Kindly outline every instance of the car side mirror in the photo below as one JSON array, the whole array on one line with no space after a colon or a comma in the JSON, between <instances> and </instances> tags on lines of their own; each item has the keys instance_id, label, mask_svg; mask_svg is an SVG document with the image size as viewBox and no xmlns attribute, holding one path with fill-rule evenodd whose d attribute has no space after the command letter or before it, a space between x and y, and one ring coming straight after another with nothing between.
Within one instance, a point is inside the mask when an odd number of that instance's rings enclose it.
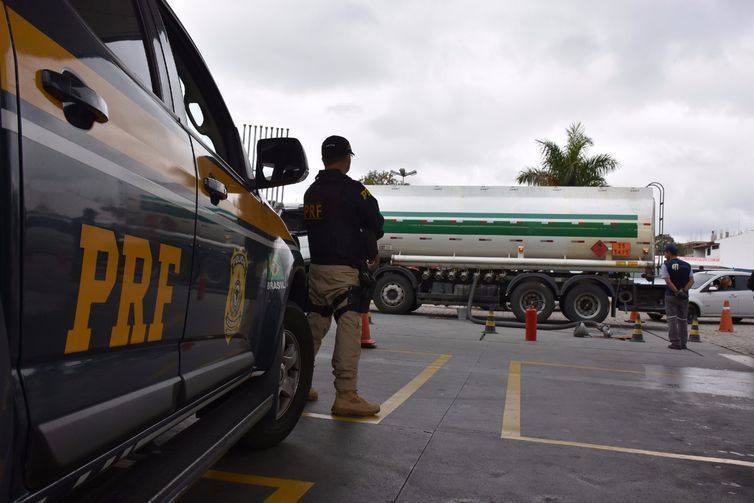
<instances>
[{"instance_id":1,"label":"car side mirror","mask_svg":"<svg viewBox=\"0 0 754 503\"><path fill-rule=\"evenodd\" d=\"M257 141L257 156L255 169L254 186L259 189L275 187L297 183L305 179L308 174L308 165L305 153L300 141L294 138L268 138Z\"/></svg>"}]
</instances>

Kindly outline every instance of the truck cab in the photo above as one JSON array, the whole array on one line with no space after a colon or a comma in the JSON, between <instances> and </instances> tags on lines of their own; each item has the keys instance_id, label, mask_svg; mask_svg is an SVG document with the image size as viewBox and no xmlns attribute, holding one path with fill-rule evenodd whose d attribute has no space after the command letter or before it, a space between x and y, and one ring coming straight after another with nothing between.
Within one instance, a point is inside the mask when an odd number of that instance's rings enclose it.
<instances>
[{"instance_id":1,"label":"truck cab","mask_svg":"<svg viewBox=\"0 0 754 503\"><path fill-rule=\"evenodd\" d=\"M167 479L141 478L138 498L173 498L238 439L252 446L269 446L282 440L293 428L303 408L313 365L311 337L302 311L306 297L306 275L299 247L278 215L260 197L259 190L303 181L309 171L301 144L293 138L264 139L257 146L257 164L251 167L223 98L194 43L167 4L158 0L69 1L7 0L0 26L2 106L0 237L0 500L52 500L77 488L181 422L193 417L194 453L176 447L172 458L160 461Z\"/></svg>"}]
</instances>

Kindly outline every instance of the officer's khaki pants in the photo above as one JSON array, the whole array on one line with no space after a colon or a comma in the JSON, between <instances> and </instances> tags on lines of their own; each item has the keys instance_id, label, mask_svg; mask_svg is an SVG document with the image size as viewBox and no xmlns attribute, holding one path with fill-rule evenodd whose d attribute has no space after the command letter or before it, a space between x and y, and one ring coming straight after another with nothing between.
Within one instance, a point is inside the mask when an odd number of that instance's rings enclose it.
<instances>
[{"instance_id":1,"label":"officer's khaki pants","mask_svg":"<svg viewBox=\"0 0 754 503\"><path fill-rule=\"evenodd\" d=\"M357 389L358 366L361 349L361 315L355 311L349 309L337 321L336 337L332 360L335 389L339 391L349 391ZM337 265L323 265L311 264L309 272L309 299L311 304L322 306L330 306L336 297L346 292L351 288L359 285L358 271L354 267ZM307 316L314 342L315 356L318 352L322 341L330 327L332 316L325 317L311 311ZM347 298L334 307L335 311L347 303Z\"/></svg>"}]
</instances>

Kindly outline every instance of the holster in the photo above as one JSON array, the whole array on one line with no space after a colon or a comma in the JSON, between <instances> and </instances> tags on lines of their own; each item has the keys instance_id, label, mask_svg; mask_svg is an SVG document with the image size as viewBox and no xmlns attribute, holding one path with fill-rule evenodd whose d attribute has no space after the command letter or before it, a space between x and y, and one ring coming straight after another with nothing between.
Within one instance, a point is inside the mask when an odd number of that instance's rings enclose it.
<instances>
[{"instance_id":1,"label":"holster","mask_svg":"<svg viewBox=\"0 0 754 503\"><path fill-rule=\"evenodd\" d=\"M357 312L362 313L368 313L370 305L376 286L376 281L365 263L360 266L359 273L359 278L360 284L358 288L359 292L359 297L357 305Z\"/></svg>"}]
</instances>

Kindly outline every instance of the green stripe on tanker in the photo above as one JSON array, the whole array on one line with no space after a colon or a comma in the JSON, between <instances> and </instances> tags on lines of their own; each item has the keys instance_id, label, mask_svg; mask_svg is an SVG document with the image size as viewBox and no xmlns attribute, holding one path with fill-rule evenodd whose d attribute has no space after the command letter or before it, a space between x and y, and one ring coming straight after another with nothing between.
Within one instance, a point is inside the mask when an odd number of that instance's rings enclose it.
<instances>
[{"instance_id":1,"label":"green stripe on tanker","mask_svg":"<svg viewBox=\"0 0 754 503\"><path fill-rule=\"evenodd\" d=\"M476 218L483 219L506 218L538 219L555 220L611 220L638 221L638 215L610 214L559 214L537 213L483 213L461 212L433 212L387 211L381 211L383 217L405 217L422 218L426 219L431 218Z\"/></svg>"},{"instance_id":2,"label":"green stripe on tanker","mask_svg":"<svg viewBox=\"0 0 754 503\"><path fill-rule=\"evenodd\" d=\"M634 223L619 223L607 224L600 222L574 223L568 222L555 222L551 223L535 222L494 222L472 221L457 222L438 220L431 222L426 222L415 220L407 220L398 222L386 220L384 226L384 233L389 234L427 234L454 235L517 236L574 237L619 238L636 238L638 234L638 225Z\"/></svg>"}]
</instances>

